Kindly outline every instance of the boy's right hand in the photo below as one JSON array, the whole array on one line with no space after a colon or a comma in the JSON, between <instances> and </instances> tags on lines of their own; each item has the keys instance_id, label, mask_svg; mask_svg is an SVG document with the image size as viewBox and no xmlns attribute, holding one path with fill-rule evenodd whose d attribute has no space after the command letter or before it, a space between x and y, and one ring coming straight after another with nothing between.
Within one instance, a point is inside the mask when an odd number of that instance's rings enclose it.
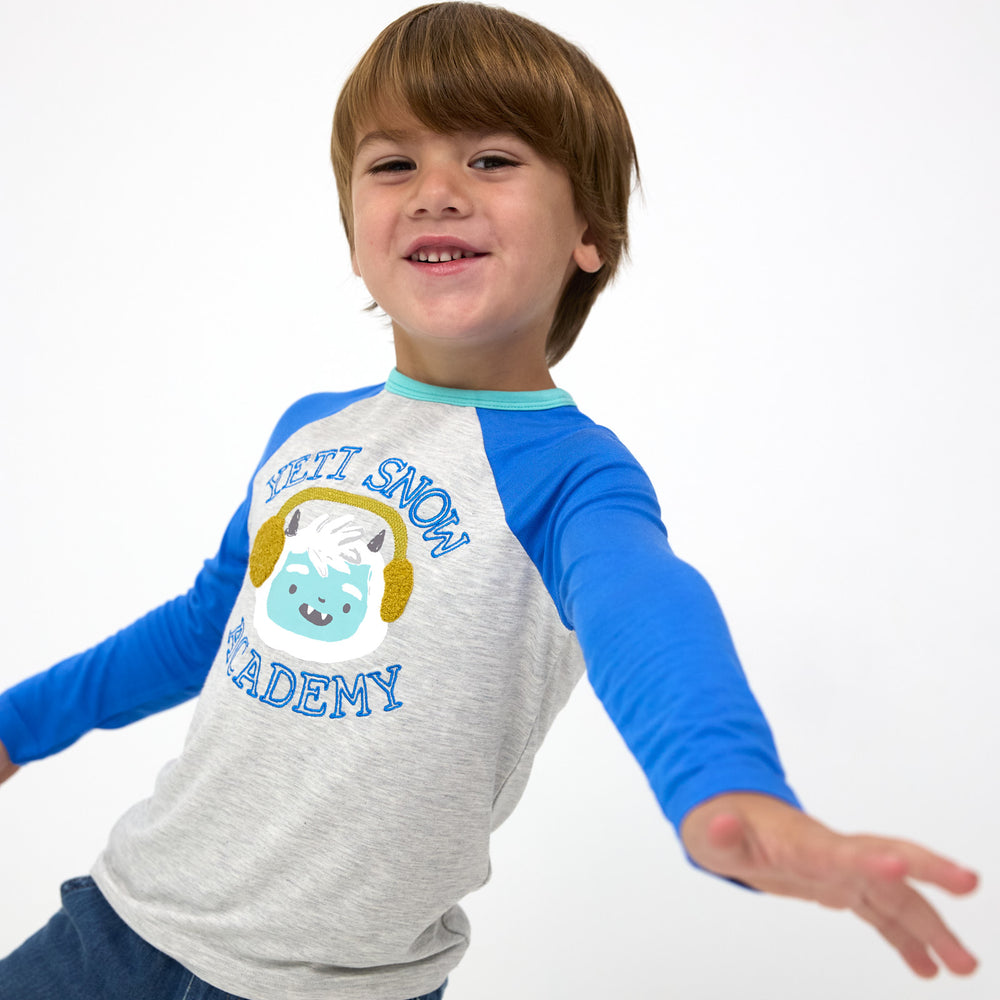
<instances>
[{"instance_id":1,"label":"boy's right hand","mask_svg":"<svg viewBox=\"0 0 1000 1000\"><path fill-rule=\"evenodd\" d=\"M841 835L777 798L751 793L726 793L702 803L690 811L682 826L682 838L689 855L700 867L767 892L810 900L837 909L849 909L876 928L918 976L931 977L938 971L932 952L954 973L966 975L974 971L978 962L948 928L937 911L911 882L932 884L958 895L970 894L979 882L976 874L912 842L882 837Z\"/></svg>"},{"instance_id":2,"label":"boy's right hand","mask_svg":"<svg viewBox=\"0 0 1000 1000\"><path fill-rule=\"evenodd\" d=\"M0 742L0 785L19 769L19 765L14 764L10 759L8 752L2 742Z\"/></svg>"}]
</instances>

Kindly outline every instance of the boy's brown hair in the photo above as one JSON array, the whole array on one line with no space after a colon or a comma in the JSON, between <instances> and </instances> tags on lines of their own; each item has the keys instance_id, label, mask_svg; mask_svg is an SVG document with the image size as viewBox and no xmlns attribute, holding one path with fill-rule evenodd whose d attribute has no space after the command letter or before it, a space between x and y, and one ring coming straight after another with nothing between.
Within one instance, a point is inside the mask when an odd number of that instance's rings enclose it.
<instances>
[{"instance_id":1,"label":"boy's brown hair","mask_svg":"<svg viewBox=\"0 0 1000 1000\"><path fill-rule=\"evenodd\" d=\"M554 365L572 346L598 294L610 282L628 249L627 212L633 173L639 178L635 146L625 111L607 80L581 50L537 23L503 9L475 3L445 2L420 7L402 16L382 31L344 84L334 115L331 150L343 224L353 251L351 176L356 147L362 129L378 125L402 108L427 127L439 133L491 130L513 132L568 172L577 208L585 219L604 266L593 274L576 269L563 292L546 343L547 362Z\"/></svg>"}]
</instances>

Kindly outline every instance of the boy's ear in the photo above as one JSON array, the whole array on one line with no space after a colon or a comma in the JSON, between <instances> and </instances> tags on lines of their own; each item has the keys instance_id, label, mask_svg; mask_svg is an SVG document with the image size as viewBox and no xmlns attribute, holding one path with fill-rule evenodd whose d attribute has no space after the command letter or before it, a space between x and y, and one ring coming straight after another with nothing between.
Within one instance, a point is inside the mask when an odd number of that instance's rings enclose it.
<instances>
[{"instance_id":1,"label":"boy's ear","mask_svg":"<svg viewBox=\"0 0 1000 1000\"><path fill-rule=\"evenodd\" d=\"M573 258L578 267L585 272L594 273L600 270L604 263L594 241L589 226L583 233L573 253Z\"/></svg>"}]
</instances>

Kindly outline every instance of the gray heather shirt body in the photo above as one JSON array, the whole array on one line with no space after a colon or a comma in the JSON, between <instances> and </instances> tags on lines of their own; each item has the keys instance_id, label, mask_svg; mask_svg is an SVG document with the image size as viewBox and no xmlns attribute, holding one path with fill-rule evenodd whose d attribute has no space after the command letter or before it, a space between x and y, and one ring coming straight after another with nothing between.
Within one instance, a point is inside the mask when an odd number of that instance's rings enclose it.
<instances>
[{"instance_id":1,"label":"gray heather shirt body","mask_svg":"<svg viewBox=\"0 0 1000 1000\"><path fill-rule=\"evenodd\" d=\"M297 534L310 534L297 553L285 514L284 550L266 585L244 580L180 757L162 769L151 797L132 808L117 824L92 873L111 905L136 932L218 988L257 1000L401 1000L438 987L468 947L468 922L457 902L489 878L489 836L522 794L537 747L584 669L579 645L558 614L533 562L507 527L474 408L410 399L383 392L295 430L264 463L253 481L247 540L252 547L263 523L304 489L329 488L396 509L402 520L414 585L400 617L388 624L378 622L384 571L401 542L384 510L318 497L301 504ZM284 601L284 579L335 587L345 606L360 599L364 618L354 635L332 641L305 634L328 627L326 599ZM341 551L310 558L324 544ZM380 551L368 546L383 531Z\"/></svg>"}]
</instances>

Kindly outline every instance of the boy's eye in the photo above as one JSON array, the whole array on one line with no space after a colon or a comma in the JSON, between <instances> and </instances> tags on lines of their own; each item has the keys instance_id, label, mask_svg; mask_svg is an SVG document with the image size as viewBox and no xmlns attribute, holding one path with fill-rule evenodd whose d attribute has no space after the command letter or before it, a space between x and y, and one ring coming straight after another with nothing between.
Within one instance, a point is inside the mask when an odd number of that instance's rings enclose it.
<instances>
[{"instance_id":1,"label":"boy's eye","mask_svg":"<svg viewBox=\"0 0 1000 1000\"><path fill-rule=\"evenodd\" d=\"M371 167L369 171L370 174L401 172L413 169L413 165L410 160L402 158L396 158L378 162Z\"/></svg>"},{"instance_id":2,"label":"boy's eye","mask_svg":"<svg viewBox=\"0 0 1000 1000\"><path fill-rule=\"evenodd\" d=\"M504 167L515 167L520 165L519 162L509 157L499 154L482 154L471 161L469 165L479 169L489 170L493 170Z\"/></svg>"}]
</instances>

